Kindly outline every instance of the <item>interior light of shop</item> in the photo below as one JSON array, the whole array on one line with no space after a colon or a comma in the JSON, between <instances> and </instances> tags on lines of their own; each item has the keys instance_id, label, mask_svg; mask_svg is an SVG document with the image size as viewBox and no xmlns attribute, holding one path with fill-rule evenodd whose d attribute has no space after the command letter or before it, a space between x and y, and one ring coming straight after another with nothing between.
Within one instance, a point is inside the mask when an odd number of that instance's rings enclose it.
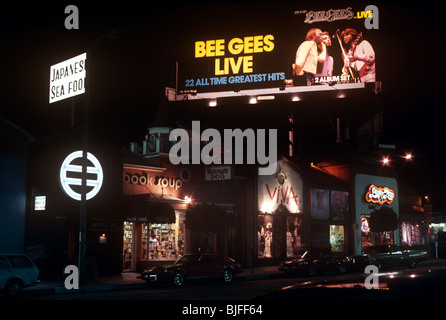
<instances>
[{"instance_id":1,"label":"interior light of shop","mask_svg":"<svg viewBox=\"0 0 446 320\"><path fill-rule=\"evenodd\" d=\"M210 100L208 104L209 107L216 107L217 105L217 100Z\"/></svg>"},{"instance_id":2,"label":"interior light of shop","mask_svg":"<svg viewBox=\"0 0 446 320\"><path fill-rule=\"evenodd\" d=\"M411 160L412 158L412 154L410 153L408 153L403 157L407 160Z\"/></svg>"},{"instance_id":3,"label":"interior light of shop","mask_svg":"<svg viewBox=\"0 0 446 320\"><path fill-rule=\"evenodd\" d=\"M390 161L388 157L384 157L382 160L382 161L384 165L388 165Z\"/></svg>"},{"instance_id":4,"label":"interior light of shop","mask_svg":"<svg viewBox=\"0 0 446 320\"><path fill-rule=\"evenodd\" d=\"M340 92L337 94L337 98L345 98L346 96L346 94L342 92Z\"/></svg>"},{"instance_id":5,"label":"interior light of shop","mask_svg":"<svg viewBox=\"0 0 446 320\"><path fill-rule=\"evenodd\" d=\"M249 104L256 104L258 102L256 97L251 97L249 101Z\"/></svg>"},{"instance_id":6,"label":"interior light of shop","mask_svg":"<svg viewBox=\"0 0 446 320\"><path fill-rule=\"evenodd\" d=\"M267 95L263 96L259 96L258 95L257 100L261 101L259 100L274 100L275 98L275 96L273 95Z\"/></svg>"}]
</instances>

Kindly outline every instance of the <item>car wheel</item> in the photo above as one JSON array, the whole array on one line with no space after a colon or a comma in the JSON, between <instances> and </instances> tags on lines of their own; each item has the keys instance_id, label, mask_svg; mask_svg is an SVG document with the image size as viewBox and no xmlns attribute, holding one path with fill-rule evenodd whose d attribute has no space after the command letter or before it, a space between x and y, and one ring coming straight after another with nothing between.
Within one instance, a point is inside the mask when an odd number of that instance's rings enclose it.
<instances>
[{"instance_id":1,"label":"car wheel","mask_svg":"<svg viewBox=\"0 0 446 320\"><path fill-rule=\"evenodd\" d=\"M234 275L232 271L228 269L225 269L222 274L222 278L223 282L228 284L232 282L234 279Z\"/></svg>"},{"instance_id":2,"label":"car wheel","mask_svg":"<svg viewBox=\"0 0 446 320\"><path fill-rule=\"evenodd\" d=\"M8 282L5 287L5 291L7 296L10 297L17 297L21 294L23 287L23 286L20 280L14 279L9 281Z\"/></svg>"},{"instance_id":3,"label":"car wheel","mask_svg":"<svg viewBox=\"0 0 446 320\"><path fill-rule=\"evenodd\" d=\"M174 286L179 287L183 286L185 281L185 277L183 273L179 272L178 272L174 274L173 278L173 282Z\"/></svg>"},{"instance_id":4,"label":"car wheel","mask_svg":"<svg viewBox=\"0 0 446 320\"><path fill-rule=\"evenodd\" d=\"M339 267L338 271L340 272L338 273L345 274L346 272L346 266L344 264L340 264Z\"/></svg>"},{"instance_id":5,"label":"car wheel","mask_svg":"<svg viewBox=\"0 0 446 320\"><path fill-rule=\"evenodd\" d=\"M313 277L314 276L317 274L317 271L315 266L311 265L312 266L309 266L308 270L308 274Z\"/></svg>"}]
</instances>

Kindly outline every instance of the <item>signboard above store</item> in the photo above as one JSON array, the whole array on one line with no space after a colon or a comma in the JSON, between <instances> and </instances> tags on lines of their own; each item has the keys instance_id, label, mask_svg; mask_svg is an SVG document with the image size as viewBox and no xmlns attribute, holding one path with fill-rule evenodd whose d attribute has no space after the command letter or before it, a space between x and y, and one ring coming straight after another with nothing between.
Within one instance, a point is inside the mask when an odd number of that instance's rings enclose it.
<instances>
[{"instance_id":1,"label":"signboard above store","mask_svg":"<svg viewBox=\"0 0 446 320\"><path fill-rule=\"evenodd\" d=\"M85 93L86 59L86 53L82 54L54 65L50 66L49 103L52 103Z\"/></svg>"},{"instance_id":2,"label":"signboard above store","mask_svg":"<svg viewBox=\"0 0 446 320\"><path fill-rule=\"evenodd\" d=\"M370 185L370 186L367 193L366 194L365 198L367 202L376 203L380 204L381 205L385 203L390 204L394 201L395 197L395 191L387 187L377 187L374 185Z\"/></svg>"}]
</instances>

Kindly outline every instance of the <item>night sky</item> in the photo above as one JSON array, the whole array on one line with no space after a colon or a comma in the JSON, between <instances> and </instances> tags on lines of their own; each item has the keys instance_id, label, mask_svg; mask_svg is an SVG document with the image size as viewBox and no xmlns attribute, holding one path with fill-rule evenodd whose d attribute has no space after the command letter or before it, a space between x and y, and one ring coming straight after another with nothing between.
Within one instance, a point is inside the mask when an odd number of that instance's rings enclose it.
<instances>
[{"instance_id":1,"label":"night sky","mask_svg":"<svg viewBox=\"0 0 446 320\"><path fill-rule=\"evenodd\" d=\"M0 115L15 123L38 139L78 127L82 122L83 95L52 104L48 103L50 66L84 52L101 35L113 33L118 38L98 41L89 59L91 67L90 129L97 135L119 147L127 146L129 142L143 139L160 103L166 86L175 87L175 62L181 54L180 44L182 36L214 29L217 34L232 24L247 25L269 6L273 12L283 6L296 8L313 6L313 1L235 2L216 1L170 2L133 2L129 1L74 3L60 1L56 3L14 3L2 9L1 31L2 100L0 104ZM379 1L374 3L380 8L380 28L384 37L379 48L382 59L379 68L383 85L384 134L387 141L401 148L414 151L414 161L412 172L414 177L430 180L435 184L444 186L446 133L443 92L445 70L444 45L446 5L437 1L425 1L417 4ZM80 30L68 30L64 28L65 6L76 3L79 10ZM348 6L348 2L340 1L335 6L332 2L320 3L327 8ZM71 123L71 109L74 102L74 127Z\"/></svg>"}]
</instances>

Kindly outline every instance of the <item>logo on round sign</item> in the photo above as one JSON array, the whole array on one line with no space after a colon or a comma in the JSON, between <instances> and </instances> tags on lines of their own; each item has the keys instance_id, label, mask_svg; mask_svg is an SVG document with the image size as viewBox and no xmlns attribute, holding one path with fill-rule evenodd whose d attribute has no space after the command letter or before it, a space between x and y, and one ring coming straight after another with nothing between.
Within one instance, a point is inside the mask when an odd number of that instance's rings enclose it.
<instances>
[{"instance_id":1,"label":"logo on round sign","mask_svg":"<svg viewBox=\"0 0 446 320\"><path fill-rule=\"evenodd\" d=\"M81 193L76 192L71 186L82 186L82 179L66 175L69 173L82 173L82 166L80 165L73 164L74 161L79 158L82 159L83 151L75 151L66 157L61 166L60 173L60 179L61 185L66 194L72 198L79 201L81 200ZM98 160L95 156L90 153L87 153L87 158L94 166L87 166L87 174L95 174L97 179L87 179L86 183L87 187L93 187L86 195L86 200L90 200L92 198L97 195L102 185L103 179L103 171L101 166Z\"/></svg>"}]
</instances>

